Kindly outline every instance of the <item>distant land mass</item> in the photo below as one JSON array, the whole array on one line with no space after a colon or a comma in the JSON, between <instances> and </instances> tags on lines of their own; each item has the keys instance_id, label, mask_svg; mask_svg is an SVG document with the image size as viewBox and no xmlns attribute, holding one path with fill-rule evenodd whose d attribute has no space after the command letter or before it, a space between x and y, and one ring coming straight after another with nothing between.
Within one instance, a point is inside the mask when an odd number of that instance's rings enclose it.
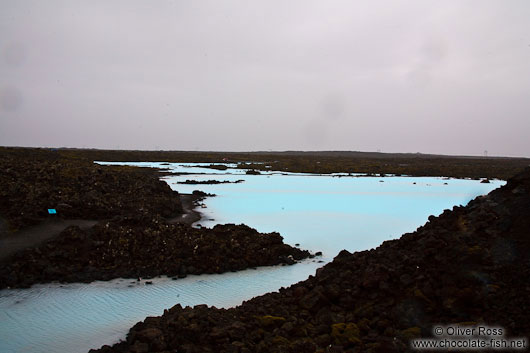
<instances>
[{"instance_id":1,"label":"distant land mass","mask_svg":"<svg viewBox=\"0 0 530 353\"><path fill-rule=\"evenodd\" d=\"M530 159L518 157L486 157L438 155L415 153L392 153L345 151L292 151L274 152L268 151L246 152L225 152L165 151L117 150L62 148L36 148L14 147L0 147L0 153L6 152L24 155L26 153L38 154L45 158L67 158L84 159L92 161L122 161L127 162L136 161L206 163L231 163L260 162L255 164L245 164L244 168L249 168L257 170L270 170L324 174L341 172L346 173L388 174L418 176L440 176L460 178L496 178L505 180L522 171L525 167L530 165Z\"/></svg>"}]
</instances>

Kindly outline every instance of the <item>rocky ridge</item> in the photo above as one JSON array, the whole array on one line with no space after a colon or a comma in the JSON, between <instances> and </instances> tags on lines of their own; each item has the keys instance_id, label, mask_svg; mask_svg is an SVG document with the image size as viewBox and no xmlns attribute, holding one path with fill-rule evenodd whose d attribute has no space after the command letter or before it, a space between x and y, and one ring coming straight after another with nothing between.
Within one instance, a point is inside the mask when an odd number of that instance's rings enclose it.
<instances>
[{"instance_id":1,"label":"rocky ridge","mask_svg":"<svg viewBox=\"0 0 530 353\"><path fill-rule=\"evenodd\" d=\"M197 229L181 223L171 224L159 217L148 217L138 218L116 217L114 220L100 222L89 230L83 230L76 226L68 227L56 238L38 247L24 250L15 254L0 267L0 288L13 287L26 287L36 283L42 283L54 281L67 282L90 282L96 280L108 280L119 277L128 278L149 278L160 275L166 275L172 277L184 277L189 274L217 273L242 270L251 267L284 264L293 264L297 261L310 256L309 252L284 244L281 236L277 233L262 234L247 226L230 224L216 226L211 229L207 228Z\"/></svg>"}]
</instances>

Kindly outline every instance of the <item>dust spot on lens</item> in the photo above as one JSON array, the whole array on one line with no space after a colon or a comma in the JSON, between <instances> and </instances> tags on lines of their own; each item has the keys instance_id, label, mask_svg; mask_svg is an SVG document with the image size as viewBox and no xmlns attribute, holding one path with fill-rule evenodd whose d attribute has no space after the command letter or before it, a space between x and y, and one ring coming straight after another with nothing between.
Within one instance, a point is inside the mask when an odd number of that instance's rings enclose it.
<instances>
[{"instance_id":1,"label":"dust spot on lens","mask_svg":"<svg viewBox=\"0 0 530 353\"><path fill-rule=\"evenodd\" d=\"M22 103L22 95L19 90L15 87L0 87L0 111L11 112L18 110Z\"/></svg>"},{"instance_id":2,"label":"dust spot on lens","mask_svg":"<svg viewBox=\"0 0 530 353\"><path fill-rule=\"evenodd\" d=\"M4 52L4 59L6 63L10 66L18 66L22 65L25 61L26 57L26 53L25 48L21 45L17 43L10 43L5 47Z\"/></svg>"}]
</instances>

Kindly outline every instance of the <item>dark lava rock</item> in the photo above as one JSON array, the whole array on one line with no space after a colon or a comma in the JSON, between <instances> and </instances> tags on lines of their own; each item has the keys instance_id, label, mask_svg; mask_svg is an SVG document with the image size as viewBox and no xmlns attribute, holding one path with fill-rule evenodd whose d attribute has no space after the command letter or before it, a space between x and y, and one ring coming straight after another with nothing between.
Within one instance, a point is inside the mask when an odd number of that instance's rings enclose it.
<instances>
[{"instance_id":1,"label":"dark lava rock","mask_svg":"<svg viewBox=\"0 0 530 353\"><path fill-rule=\"evenodd\" d=\"M256 170L247 170L246 173L248 175L260 175L261 173L260 171Z\"/></svg>"},{"instance_id":2,"label":"dark lava rock","mask_svg":"<svg viewBox=\"0 0 530 353\"><path fill-rule=\"evenodd\" d=\"M197 196L201 198L208 197L212 197L216 196L215 194L207 193L203 191L199 190L194 190L192 193L192 195Z\"/></svg>"},{"instance_id":3,"label":"dark lava rock","mask_svg":"<svg viewBox=\"0 0 530 353\"><path fill-rule=\"evenodd\" d=\"M309 256L309 252L283 244L283 238L277 233L262 234L247 226L230 224L218 225L211 229L207 228L197 229L185 224L170 224L160 217L145 217L141 218L117 217L110 221L103 221L86 231L74 226L67 228L56 238L36 248L18 252L4 262L0 268L0 288L11 287L25 287L35 283L41 283L53 281L70 282L90 282L96 280L108 280L119 277L128 278L149 278L159 275L166 275L170 277L184 277L189 274L217 273L242 270L251 267L293 263Z\"/></svg>"},{"instance_id":4,"label":"dark lava rock","mask_svg":"<svg viewBox=\"0 0 530 353\"><path fill-rule=\"evenodd\" d=\"M160 215L164 217L172 217L182 212L179 194L171 189L166 183L160 180L155 170L123 166L101 166L87 160L72 158L65 158L33 149L15 150L4 150L0 155L0 218L6 218L11 230L15 230L40 223L50 217L48 209L56 209L56 216L65 219L79 219L102 220L115 216L136 215Z\"/></svg>"},{"instance_id":5,"label":"dark lava rock","mask_svg":"<svg viewBox=\"0 0 530 353\"><path fill-rule=\"evenodd\" d=\"M126 340L111 347L105 346L98 352L127 352L139 348L150 351L209 352L396 352L412 351L409 340L416 337L431 337L433 325L457 323L461 325L479 323L506 328L506 337L528 337L530 330L528 315L530 308L530 236L530 168L513 178L504 186L472 201L465 207L456 207L431 220L413 233L404 234L400 239L385 242L375 250L352 253L343 251L330 263L318 270L316 275L289 288L255 298L237 307L229 309L201 306L183 308L178 304L165 312L161 317L149 318L131 328ZM153 330L151 335L142 334L147 330Z\"/></svg>"},{"instance_id":6,"label":"dark lava rock","mask_svg":"<svg viewBox=\"0 0 530 353\"><path fill-rule=\"evenodd\" d=\"M229 168L225 165L219 164L211 164L208 166L205 167L207 168L219 170L226 170Z\"/></svg>"}]
</instances>

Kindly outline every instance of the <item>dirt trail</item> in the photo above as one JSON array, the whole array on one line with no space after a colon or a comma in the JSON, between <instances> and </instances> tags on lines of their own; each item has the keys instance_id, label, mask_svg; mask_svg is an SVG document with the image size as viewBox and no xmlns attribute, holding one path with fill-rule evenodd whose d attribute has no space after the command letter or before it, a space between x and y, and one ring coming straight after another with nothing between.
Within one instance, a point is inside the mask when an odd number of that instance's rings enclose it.
<instances>
[{"instance_id":1,"label":"dirt trail","mask_svg":"<svg viewBox=\"0 0 530 353\"><path fill-rule=\"evenodd\" d=\"M5 227L0 226L0 261L1 261L14 253L25 248L37 246L45 241L53 238L60 234L64 229L75 224L81 228L90 228L98 222L94 220L85 220L77 219L67 220L57 219L46 221L38 225L34 226L15 232L10 232L6 231Z\"/></svg>"},{"instance_id":2,"label":"dirt trail","mask_svg":"<svg viewBox=\"0 0 530 353\"><path fill-rule=\"evenodd\" d=\"M169 219L168 218L168 222L172 224L177 223L183 223L191 225L193 223L201 219L201 213L195 210L196 206L194 202L202 197L192 194L184 194L180 193L180 197L183 213L173 218Z\"/></svg>"},{"instance_id":3,"label":"dirt trail","mask_svg":"<svg viewBox=\"0 0 530 353\"><path fill-rule=\"evenodd\" d=\"M87 229L95 225L99 221L93 220L88 220L74 219L68 220L58 219L48 220L38 225L34 226L15 232L9 232L7 229L7 223L0 217L0 261L1 261L18 251L22 250L29 247L34 247L59 235L65 229L70 226L75 225L83 229ZM169 220L169 223L180 223L191 224L201 219L201 214L193 209L196 207L194 202L201 197L193 194L180 194L183 209L183 213Z\"/></svg>"}]
</instances>

